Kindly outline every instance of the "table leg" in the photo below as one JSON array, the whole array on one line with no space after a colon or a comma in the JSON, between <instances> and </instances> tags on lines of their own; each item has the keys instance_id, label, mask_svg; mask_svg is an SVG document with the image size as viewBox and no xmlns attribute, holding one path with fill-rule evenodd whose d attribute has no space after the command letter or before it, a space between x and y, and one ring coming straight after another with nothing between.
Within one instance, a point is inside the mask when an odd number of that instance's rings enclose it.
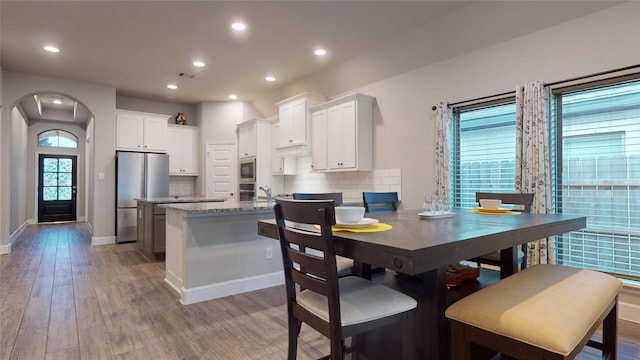
<instances>
[{"instance_id":1,"label":"table leg","mask_svg":"<svg viewBox=\"0 0 640 360\"><path fill-rule=\"evenodd\" d=\"M422 336L416 339L418 359L449 359L449 334L448 323L445 316L447 292L446 281L446 267L425 272L422 276L422 285L424 292L424 297L419 300L416 318L419 319L416 325L416 333Z\"/></svg>"},{"instance_id":2,"label":"table leg","mask_svg":"<svg viewBox=\"0 0 640 360\"><path fill-rule=\"evenodd\" d=\"M507 248L500 251L501 264L500 273L501 279L503 279L517 272L518 272L518 246Z\"/></svg>"}]
</instances>

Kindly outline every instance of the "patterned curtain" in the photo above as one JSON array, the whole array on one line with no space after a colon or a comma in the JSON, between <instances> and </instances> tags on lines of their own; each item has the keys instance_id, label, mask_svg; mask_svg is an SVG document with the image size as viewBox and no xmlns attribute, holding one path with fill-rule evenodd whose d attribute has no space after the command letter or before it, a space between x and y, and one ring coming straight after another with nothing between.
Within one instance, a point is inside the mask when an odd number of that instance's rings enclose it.
<instances>
[{"instance_id":1,"label":"patterned curtain","mask_svg":"<svg viewBox=\"0 0 640 360\"><path fill-rule=\"evenodd\" d=\"M450 192L452 178L449 173L450 165L450 155L452 152L453 139L452 141L453 131L453 113L448 102L439 102L436 106L435 149L435 177L434 181L435 195L445 196L451 205Z\"/></svg>"},{"instance_id":2,"label":"patterned curtain","mask_svg":"<svg viewBox=\"0 0 640 360\"><path fill-rule=\"evenodd\" d=\"M531 208L532 213L546 214L552 212L551 201L550 162L548 136L549 126L549 95L548 90L541 81L537 81L522 86L518 86L516 90L516 168L515 191L525 193L535 193L534 202ZM529 242L527 253L527 266L538 264L553 264L555 260L555 248L552 237Z\"/></svg>"}]
</instances>

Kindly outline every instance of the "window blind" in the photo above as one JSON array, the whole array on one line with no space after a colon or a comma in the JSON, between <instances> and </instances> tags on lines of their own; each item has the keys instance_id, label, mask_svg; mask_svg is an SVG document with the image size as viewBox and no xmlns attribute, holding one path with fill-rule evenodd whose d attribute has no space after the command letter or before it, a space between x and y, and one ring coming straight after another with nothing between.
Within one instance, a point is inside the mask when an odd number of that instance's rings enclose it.
<instances>
[{"instance_id":1,"label":"window blind","mask_svg":"<svg viewBox=\"0 0 640 360\"><path fill-rule=\"evenodd\" d=\"M553 95L552 120L552 171L554 198L554 208L560 213L583 215L587 217L587 228L556 237L556 263L636 277L640 277L640 80L623 82L557 93Z\"/></svg>"},{"instance_id":2,"label":"window blind","mask_svg":"<svg viewBox=\"0 0 640 360\"><path fill-rule=\"evenodd\" d=\"M475 200L475 193L479 191L488 192L514 192L515 164L515 103L512 101L488 106L467 107L454 111L454 120L457 143L454 162L453 201L455 206L466 208L472 208L478 206Z\"/></svg>"}]
</instances>

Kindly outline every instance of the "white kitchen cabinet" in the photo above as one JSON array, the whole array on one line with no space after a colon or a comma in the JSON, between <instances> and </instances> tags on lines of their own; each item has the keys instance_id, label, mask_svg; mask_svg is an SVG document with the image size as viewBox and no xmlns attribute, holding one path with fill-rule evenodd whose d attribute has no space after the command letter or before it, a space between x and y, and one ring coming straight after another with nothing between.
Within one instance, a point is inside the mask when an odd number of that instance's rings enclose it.
<instances>
[{"instance_id":1,"label":"white kitchen cabinet","mask_svg":"<svg viewBox=\"0 0 640 360\"><path fill-rule=\"evenodd\" d=\"M167 149L167 144L166 140L168 121L171 116L166 115L146 113L124 110L116 110L116 129L117 133L116 140L116 148L120 150L129 150L145 152L157 152L164 153Z\"/></svg>"},{"instance_id":2,"label":"white kitchen cabinet","mask_svg":"<svg viewBox=\"0 0 640 360\"><path fill-rule=\"evenodd\" d=\"M312 120L318 120L318 134L314 134L314 148L311 153L316 155L312 160L314 171L345 171L372 170L373 162L372 154L373 136L373 104L374 98L363 94L352 94L327 102L311 109L316 117ZM326 142L322 142L322 136L326 133ZM324 120L326 124L326 132L322 125ZM318 149L314 149L318 141ZM326 111L323 118L322 111ZM324 162L326 155L326 167Z\"/></svg>"},{"instance_id":3,"label":"white kitchen cabinet","mask_svg":"<svg viewBox=\"0 0 640 360\"><path fill-rule=\"evenodd\" d=\"M244 123L238 126L238 157L241 158L256 157L257 129L257 124L254 122L250 123Z\"/></svg>"},{"instance_id":4,"label":"white kitchen cabinet","mask_svg":"<svg viewBox=\"0 0 640 360\"><path fill-rule=\"evenodd\" d=\"M170 156L170 175L198 176L198 144L199 132L197 127L181 125L168 125L169 140L168 145L168 153Z\"/></svg>"},{"instance_id":5,"label":"white kitchen cabinet","mask_svg":"<svg viewBox=\"0 0 640 360\"><path fill-rule=\"evenodd\" d=\"M327 169L328 136L327 109L322 109L317 111L312 112L311 126L312 130L312 161L311 166L313 171L323 171Z\"/></svg>"},{"instance_id":6,"label":"white kitchen cabinet","mask_svg":"<svg viewBox=\"0 0 640 360\"><path fill-rule=\"evenodd\" d=\"M309 154L311 133L310 124L311 115L309 108L318 104L324 101L324 97L306 93L304 93L277 103L279 107L279 138L277 150L282 156L296 156Z\"/></svg>"},{"instance_id":7,"label":"white kitchen cabinet","mask_svg":"<svg viewBox=\"0 0 640 360\"><path fill-rule=\"evenodd\" d=\"M295 175L297 166L296 162L296 158L284 157L279 155L276 149L279 143L279 124L277 123L272 126L271 132L272 136L271 169L273 175Z\"/></svg>"}]
</instances>

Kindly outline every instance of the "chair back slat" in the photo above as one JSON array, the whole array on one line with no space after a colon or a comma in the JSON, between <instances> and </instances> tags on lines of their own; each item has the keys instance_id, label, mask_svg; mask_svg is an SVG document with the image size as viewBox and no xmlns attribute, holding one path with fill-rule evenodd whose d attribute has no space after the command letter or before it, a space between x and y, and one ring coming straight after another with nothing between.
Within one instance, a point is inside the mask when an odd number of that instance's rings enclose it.
<instances>
[{"instance_id":1,"label":"chair back slat","mask_svg":"<svg viewBox=\"0 0 640 360\"><path fill-rule=\"evenodd\" d=\"M343 197L342 193L293 193L293 199L296 200L334 200L334 206L341 206L343 202Z\"/></svg>"},{"instance_id":2,"label":"chair back slat","mask_svg":"<svg viewBox=\"0 0 640 360\"><path fill-rule=\"evenodd\" d=\"M366 212L389 211L396 211L398 207L398 192L363 192L363 201L365 208Z\"/></svg>"},{"instance_id":3,"label":"chair back slat","mask_svg":"<svg viewBox=\"0 0 640 360\"><path fill-rule=\"evenodd\" d=\"M304 269L300 269L305 271L304 272L320 278L325 279L327 275L324 266L324 259L311 253L304 252L291 248L287 249L289 258L294 264L304 264Z\"/></svg>"},{"instance_id":4,"label":"chair back slat","mask_svg":"<svg viewBox=\"0 0 640 360\"><path fill-rule=\"evenodd\" d=\"M310 248L315 249L322 252L326 249L326 242L323 241L320 235L317 231L313 234L301 230L286 228L284 230L286 238L288 242L302 246L306 248Z\"/></svg>"},{"instance_id":5,"label":"chair back slat","mask_svg":"<svg viewBox=\"0 0 640 360\"><path fill-rule=\"evenodd\" d=\"M329 296L329 289L324 279L314 277L305 272L299 271L295 269L290 273L294 282L300 286L300 288L310 290L325 296Z\"/></svg>"},{"instance_id":6,"label":"chair back slat","mask_svg":"<svg viewBox=\"0 0 640 360\"><path fill-rule=\"evenodd\" d=\"M519 210L527 213L531 211L531 206L533 203L535 193L500 193L480 192L476 192L476 202L479 202L480 199L490 199L501 200L503 204L519 205L524 208Z\"/></svg>"}]
</instances>

